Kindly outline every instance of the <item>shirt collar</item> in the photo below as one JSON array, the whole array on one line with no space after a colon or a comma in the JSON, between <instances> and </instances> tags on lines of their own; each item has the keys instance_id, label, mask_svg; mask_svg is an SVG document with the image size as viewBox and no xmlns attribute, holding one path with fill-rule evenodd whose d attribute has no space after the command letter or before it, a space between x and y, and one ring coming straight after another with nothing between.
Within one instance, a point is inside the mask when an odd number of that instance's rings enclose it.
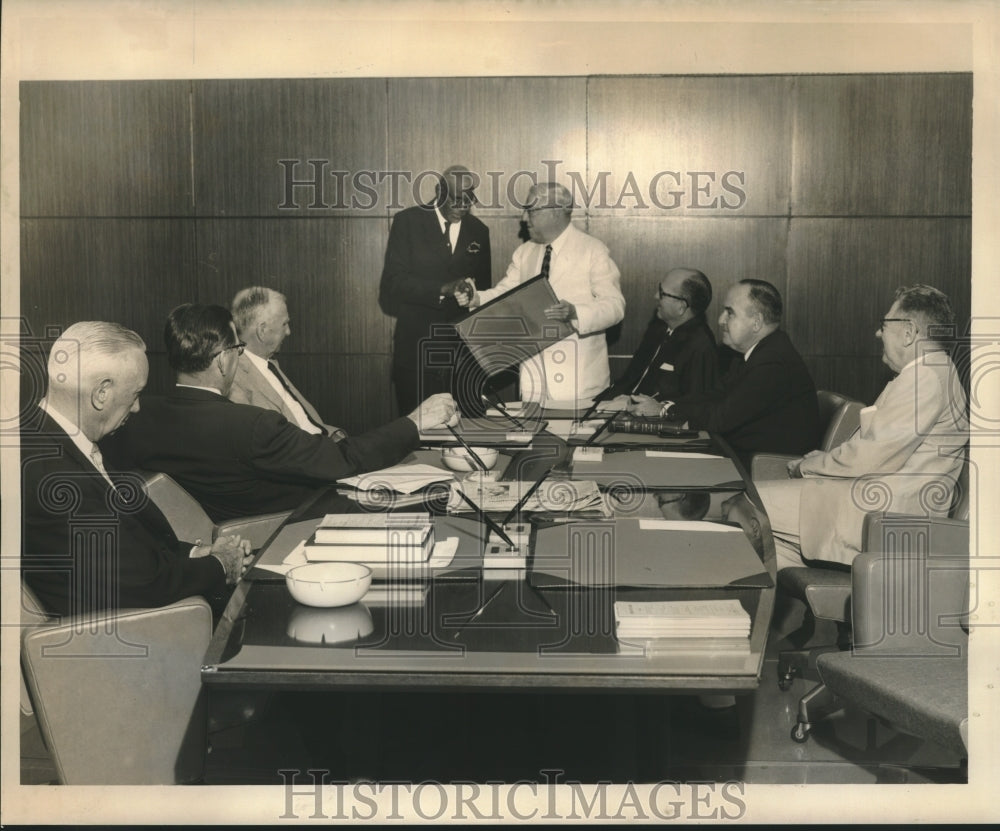
<instances>
[{"instance_id":1,"label":"shirt collar","mask_svg":"<svg viewBox=\"0 0 1000 831\"><path fill-rule=\"evenodd\" d=\"M40 409L47 413L52 420L65 432L77 448L90 460L95 446L93 442L88 438L78 426L51 405L47 400L43 399L39 404Z\"/></svg>"},{"instance_id":2,"label":"shirt collar","mask_svg":"<svg viewBox=\"0 0 1000 831\"><path fill-rule=\"evenodd\" d=\"M222 393L218 389L211 387L195 385L176 383L175 388L186 388L202 390L213 393L221 397L222 397Z\"/></svg>"},{"instance_id":3,"label":"shirt collar","mask_svg":"<svg viewBox=\"0 0 1000 831\"><path fill-rule=\"evenodd\" d=\"M269 371L268 367L269 359L257 355L249 349L246 349L243 354L251 363L255 367L262 372L267 372Z\"/></svg>"},{"instance_id":4,"label":"shirt collar","mask_svg":"<svg viewBox=\"0 0 1000 831\"><path fill-rule=\"evenodd\" d=\"M438 206L435 205L434 209L439 225L441 232L444 233L446 220ZM460 227L461 223L461 220L451 222L449 227Z\"/></svg>"},{"instance_id":5,"label":"shirt collar","mask_svg":"<svg viewBox=\"0 0 1000 831\"><path fill-rule=\"evenodd\" d=\"M572 227L573 227L571 222L556 239L546 244L551 245L553 254L556 255L566 242L568 236L571 232ZM539 243L544 247L546 243Z\"/></svg>"}]
</instances>

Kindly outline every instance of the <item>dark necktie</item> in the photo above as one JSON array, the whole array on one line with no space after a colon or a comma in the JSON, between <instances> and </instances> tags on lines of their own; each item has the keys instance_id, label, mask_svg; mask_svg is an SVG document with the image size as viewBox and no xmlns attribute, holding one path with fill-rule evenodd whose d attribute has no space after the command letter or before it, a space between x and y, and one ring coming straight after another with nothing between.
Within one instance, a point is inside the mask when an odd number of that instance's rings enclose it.
<instances>
[{"instance_id":1,"label":"dark necktie","mask_svg":"<svg viewBox=\"0 0 1000 831\"><path fill-rule=\"evenodd\" d=\"M324 436L327 432L324 426L311 417L307 409L301 399L296 395L287 379L274 361L268 360L267 364L270 371L277 377L283 388L289 395L294 400L299 404L308 421L314 426L319 429Z\"/></svg>"},{"instance_id":2,"label":"dark necktie","mask_svg":"<svg viewBox=\"0 0 1000 831\"><path fill-rule=\"evenodd\" d=\"M450 221L445 220L444 225L444 239L450 253L452 252L452 249L450 237Z\"/></svg>"},{"instance_id":3,"label":"dark necktie","mask_svg":"<svg viewBox=\"0 0 1000 831\"><path fill-rule=\"evenodd\" d=\"M552 249L552 245L546 245L545 251L540 273L542 277L546 278L549 276L550 264Z\"/></svg>"}]
</instances>

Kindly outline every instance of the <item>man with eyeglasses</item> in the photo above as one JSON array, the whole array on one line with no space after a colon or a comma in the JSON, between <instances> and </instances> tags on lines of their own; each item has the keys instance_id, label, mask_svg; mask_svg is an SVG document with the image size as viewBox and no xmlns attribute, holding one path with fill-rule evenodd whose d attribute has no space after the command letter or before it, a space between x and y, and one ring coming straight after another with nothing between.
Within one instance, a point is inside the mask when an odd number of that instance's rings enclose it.
<instances>
[{"instance_id":1,"label":"man with eyeglasses","mask_svg":"<svg viewBox=\"0 0 1000 831\"><path fill-rule=\"evenodd\" d=\"M474 379L461 383L457 377L463 370L475 373L479 370L452 328L455 321L464 315L454 296L469 281L478 289L487 289L492 282L489 228L469 211L476 202L475 189L479 177L462 165L451 165L439 178L434 202L405 209L394 217L389 233L379 291L379 303L384 312L396 318L393 336L392 376L399 413L411 412L422 398L434 393L451 392L458 394L477 385ZM462 397L463 410L482 406L478 398Z\"/></svg>"},{"instance_id":2,"label":"man with eyeglasses","mask_svg":"<svg viewBox=\"0 0 1000 831\"><path fill-rule=\"evenodd\" d=\"M947 296L929 285L901 287L875 334L882 344L882 361L896 374L871 406L862 410L858 432L828 452L813 451L788 463L789 480L756 483L774 533L779 569L819 561L849 564L860 551L863 517L871 510L942 517L948 513L968 437L967 396L948 352L946 339L954 335L954 315Z\"/></svg>"},{"instance_id":3,"label":"man with eyeglasses","mask_svg":"<svg viewBox=\"0 0 1000 831\"><path fill-rule=\"evenodd\" d=\"M547 276L558 301L543 311L547 319L570 323L574 333L520 364L520 393L523 400L558 409L587 408L594 397L608 387L610 376L605 330L621 321L625 312L625 300L620 289L620 273L604 243L578 229L572 224L573 198L568 188L554 182L534 184L529 190L522 217L531 238L515 250L503 279L492 289L456 295L458 302L476 308L540 274Z\"/></svg>"},{"instance_id":4,"label":"man with eyeglasses","mask_svg":"<svg viewBox=\"0 0 1000 831\"><path fill-rule=\"evenodd\" d=\"M816 447L821 436L815 386L807 367L786 333L780 327L783 309L780 293L770 282L754 279L746 279L729 288L718 320L724 344L740 354L713 388L704 392L685 395L664 405L663 414L687 423L690 427L721 434L747 468L754 453L768 452L800 455Z\"/></svg>"},{"instance_id":5,"label":"man with eyeglasses","mask_svg":"<svg viewBox=\"0 0 1000 831\"><path fill-rule=\"evenodd\" d=\"M456 403L448 393L431 396L412 413L366 433L334 442L325 436L307 433L274 411L232 402L227 397L245 344L239 341L230 312L222 306L185 304L170 312L164 334L169 364L176 374L176 387L168 396L145 398L142 409L101 446L105 456L120 468L140 468L169 474L197 500L214 521L294 509L319 488L347 476L396 464L419 445L419 429L431 429L458 422Z\"/></svg>"},{"instance_id":6,"label":"man with eyeglasses","mask_svg":"<svg viewBox=\"0 0 1000 831\"><path fill-rule=\"evenodd\" d=\"M679 396L706 391L714 386L718 378L718 355L714 336L707 324L704 314L712 298L712 286L703 272L690 268L674 268L667 272L658 285L656 310L627 369L602 397L611 400L608 406L617 409L627 409L637 415L658 415L664 402L676 400Z\"/></svg>"}]
</instances>

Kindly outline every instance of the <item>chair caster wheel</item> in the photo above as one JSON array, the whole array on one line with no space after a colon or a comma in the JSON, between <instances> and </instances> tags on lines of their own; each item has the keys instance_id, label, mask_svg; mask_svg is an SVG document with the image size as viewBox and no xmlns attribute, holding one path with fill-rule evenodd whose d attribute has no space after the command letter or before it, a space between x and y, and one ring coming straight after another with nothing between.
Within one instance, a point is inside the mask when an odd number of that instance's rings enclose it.
<instances>
[{"instance_id":1,"label":"chair caster wheel","mask_svg":"<svg viewBox=\"0 0 1000 831\"><path fill-rule=\"evenodd\" d=\"M808 740L811 727L808 723L798 722L793 726L791 733L791 739L797 743L804 743Z\"/></svg>"},{"instance_id":2,"label":"chair caster wheel","mask_svg":"<svg viewBox=\"0 0 1000 831\"><path fill-rule=\"evenodd\" d=\"M791 674L787 674L778 678L778 686L781 691L788 691L791 687L793 682L794 676Z\"/></svg>"}]
</instances>

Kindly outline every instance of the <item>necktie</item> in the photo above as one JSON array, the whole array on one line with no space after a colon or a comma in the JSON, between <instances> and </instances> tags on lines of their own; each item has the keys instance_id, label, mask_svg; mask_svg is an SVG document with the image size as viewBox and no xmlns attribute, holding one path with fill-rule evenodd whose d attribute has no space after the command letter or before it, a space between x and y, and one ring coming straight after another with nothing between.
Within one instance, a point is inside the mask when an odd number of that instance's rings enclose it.
<instances>
[{"instance_id":1,"label":"necktie","mask_svg":"<svg viewBox=\"0 0 1000 831\"><path fill-rule=\"evenodd\" d=\"M552 249L552 245L546 245L545 251L540 273L542 277L548 277L550 268L550 264Z\"/></svg>"},{"instance_id":2,"label":"necktie","mask_svg":"<svg viewBox=\"0 0 1000 831\"><path fill-rule=\"evenodd\" d=\"M113 489L115 488L114 484L111 480L103 464L103 457L99 448L95 445L93 445L89 455L92 462L101 474L105 480L107 480Z\"/></svg>"},{"instance_id":3,"label":"necktie","mask_svg":"<svg viewBox=\"0 0 1000 831\"><path fill-rule=\"evenodd\" d=\"M448 248L449 252L452 252L452 249L450 237L450 228L451 224L449 220L445 220L444 227L444 236L445 242Z\"/></svg>"},{"instance_id":4,"label":"necktie","mask_svg":"<svg viewBox=\"0 0 1000 831\"><path fill-rule=\"evenodd\" d=\"M314 426L319 429L321 433L326 434L324 426L311 417L307 409L299 397L296 395L287 379L274 361L268 360L267 364L269 369L277 378L288 395L300 405L308 421Z\"/></svg>"}]
</instances>

